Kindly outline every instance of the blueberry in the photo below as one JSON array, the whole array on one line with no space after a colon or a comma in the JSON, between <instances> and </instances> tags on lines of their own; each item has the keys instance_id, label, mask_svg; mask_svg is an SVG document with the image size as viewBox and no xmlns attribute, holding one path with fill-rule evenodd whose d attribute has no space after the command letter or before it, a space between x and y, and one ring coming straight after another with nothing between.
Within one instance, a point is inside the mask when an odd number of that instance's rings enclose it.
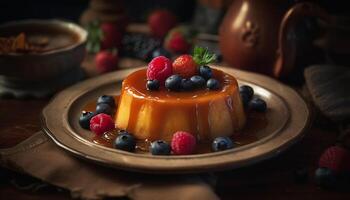
<instances>
[{"instance_id":1,"label":"blueberry","mask_svg":"<svg viewBox=\"0 0 350 200\"><path fill-rule=\"evenodd\" d=\"M180 75L174 74L176 75L172 75L166 79L165 83L165 87L169 90L173 91L177 91L181 89L181 83L182 79Z\"/></svg>"},{"instance_id":2,"label":"blueberry","mask_svg":"<svg viewBox=\"0 0 350 200\"><path fill-rule=\"evenodd\" d=\"M240 93L241 101L242 99L243 107L246 109L247 108L250 101L250 100L247 94L245 93Z\"/></svg>"},{"instance_id":3,"label":"blueberry","mask_svg":"<svg viewBox=\"0 0 350 200\"><path fill-rule=\"evenodd\" d=\"M161 47L159 48L157 48L153 50L152 54L151 58L152 56L152 59L159 56L164 56L168 58L171 58L171 53L163 48Z\"/></svg>"},{"instance_id":4,"label":"blueberry","mask_svg":"<svg viewBox=\"0 0 350 200\"><path fill-rule=\"evenodd\" d=\"M131 152L135 150L136 142L134 138L131 134L125 133L118 135L114 142L114 146L117 150L118 149Z\"/></svg>"},{"instance_id":5,"label":"blueberry","mask_svg":"<svg viewBox=\"0 0 350 200\"><path fill-rule=\"evenodd\" d=\"M198 75L194 75L196 76L192 76L190 79L194 84L195 88L200 88L204 87L204 86L206 83L205 79L202 77Z\"/></svg>"},{"instance_id":6,"label":"blueberry","mask_svg":"<svg viewBox=\"0 0 350 200\"><path fill-rule=\"evenodd\" d=\"M208 66L200 66L199 68L199 72L200 76L201 76L206 80L210 79L212 76L212 69Z\"/></svg>"},{"instance_id":7,"label":"blueberry","mask_svg":"<svg viewBox=\"0 0 350 200\"><path fill-rule=\"evenodd\" d=\"M153 155L169 155L171 151L171 148L169 144L164 141L160 140L159 140L152 142L150 147L150 151L152 154Z\"/></svg>"},{"instance_id":8,"label":"blueberry","mask_svg":"<svg viewBox=\"0 0 350 200\"><path fill-rule=\"evenodd\" d=\"M115 101L113 97L114 96L105 95L103 95L99 97L97 101L97 105L98 104L104 103L107 104L112 107L115 107Z\"/></svg>"},{"instance_id":9,"label":"blueberry","mask_svg":"<svg viewBox=\"0 0 350 200\"><path fill-rule=\"evenodd\" d=\"M113 109L109 104L103 103L101 103L97 105L96 108L96 112L97 114L104 113L110 115L112 115L114 110Z\"/></svg>"},{"instance_id":10,"label":"blueberry","mask_svg":"<svg viewBox=\"0 0 350 200\"><path fill-rule=\"evenodd\" d=\"M158 80L148 80L146 86L148 90L158 90L160 86L160 84Z\"/></svg>"},{"instance_id":11,"label":"blueberry","mask_svg":"<svg viewBox=\"0 0 350 200\"><path fill-rule=\"evenodd\" d=\"M253 98L254 92L253 88L247 85L244 85L239 87L239 91L241 95L244 94L246 95L249 101Z\"/></svg>"},{"instance_id":12,"label":"blueberry","mask_svg":"<svg viewBox=\"0 0 350 200\"><path fill-rule=\"evenodd\" d=\"M267 110L267 106L265 101L259 98L255 98L251 100L248 105L250 109L260 112L265 112Z\"/></svg>"},{"instance_id":13,"label":"blueberry","mask_svg":"<svg viewBox=\"0 0 350 200\"><path fill-rule=\"evenodd\" d=\"M189 79L182 79L181 84L181 88L186 91L190 91L194 89L194 83Z\"/></svg>"},{"instance_id":14,"label":"blueberry","mask_svg":"<svg viewBox=\"0 0 350 200\"><path fill-rule=\"evenodd\" d=\"M233 142L232 141L229 137L217 137L217 139L216 137L212 143L212 150L216 152L219 151L221 151L233 148L234 146Z\"/></svg>"},{"instance_id":15,"label":"blueberry","mask_svg":"<svg viewBox=\"0 0 350 200\"><path fill-rule=\"evenodd\" d=\"M216 90L219 89L220 85L219 81L213 78L210 78L207 82L206 84L208 89L212 90Z\"/></svg>"},{"instance_id":16,"label":"blueberry","mask_svg":"<svg viewBox=\"0 0 350 200\"><path fill-rule=\"evenodd\" d=\"M319 185L326 188L331 188L335 186L337 181L335 173L330 169L326 168L318 168L315 172L315 179L318 185Z\"/></svg>"},{"instance_id":17,"label":"blueberry","mask_svg":"<svg viewBox=\"0 0 350 200\"><path fill-rule=\"evenodd\" d=\"M83 111L79 119L79 123L82 128L87 129L89 130L90 128L90 121L93 116L95 116L95 113L91 112L89 112Z\"/></svg>"}]
</instances>

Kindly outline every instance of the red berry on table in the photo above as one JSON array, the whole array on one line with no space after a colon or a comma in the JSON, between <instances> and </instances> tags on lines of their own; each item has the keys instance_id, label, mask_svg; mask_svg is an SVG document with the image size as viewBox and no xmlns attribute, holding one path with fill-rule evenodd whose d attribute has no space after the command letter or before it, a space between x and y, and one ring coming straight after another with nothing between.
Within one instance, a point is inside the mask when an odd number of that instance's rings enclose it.
<instances>
[{"instance_id":1,"label":"red berry on table","mask_svg":"<svg viewBox=\"0 0 350 200\"><path fill-rule=\"evenodd\" d=\"M114 121L113 120L111 116L103 113L99 114L98 114L90 119L90 130L94 132L97 135L101 135L105 132L113 130L115 127Z\"/></svg>"},{"instance_id":2,"label":"red berry on table","mask_svg":"<svg viewBox=\"0 0 350 200\"><path fill-rule=\"evenodd\" d=\"M116 68L117 70L118 62L118 53L115 51L109 51L105 50L98 53L95 58L95 62L97 70L101 73L103 73L115 70Z\"/></svg>"},{"instance_id":3,"label":"red berry on table","mask_svg":"<svg viewBox=\"0 0 350 200\"><path fill-rule=\"evenodd\" d=\"M171 61L167 58L163 56L159 56L155 58L148 64L147 73L147 79L150 80L158 80L162 86L163 85L164 85L165 80L171 75L172 75L172 65Z\"/></svg>"},{"instance_id":4,"label":"red berry on table","mask_svg":"<svg viewBox=\"0 0 350 200\"><path fill-rule=\"evenodd\" d=\"M114 23L108 23L106 22L101 24L101 29L103 34L101 42L101 47L102 49L119 48L121 47L122 37L123 39L123 34L120 27L119 29L118 26L118 25Z\"/></svg>"},{"instance_id":5,"label":"red berry on table","mask_svg":"<svg viewBox=\"0 0 350 200\"><path fill-rule=\"evenodd\" d=\"M180 54L188 53L191 50L194 34L189 28L182 26L173 29L167 34L164 45L165 49L173 53Z\"/></svg>"},{"instance_id":6,"label":"red berry on table","mask_svg":"<svg viewBox=\"0 0 350 200\"><path fill-rule=\"evenodd\" d=\"M195 75L197 71L197 63L194 61L192 56L185 54L187 55L182 55L175 59L175 60L172 65L173 65L173 72L174 74L178 74L182 77L185 78L189 78Z\"/></svg>"},{"instance_id":7,"label":"red berry on table","mask_svg":"<svg viewBox=\"0 0 350 200\"><path fill-rule=\"evenodd\" d=\"M165 37L165 36L169 31L171 29L176 26L177 22L177 18L176 17L173 13L169 11L164 9L159 9L161 10L156 10L152 12L150 16L148 18L148 25L150 28L152 34L157 37Z\"/></svg>"},{"instance_id":8,"label":"red berry on table","mask_svg":"<svg viewBox=\"0 0 350 200\"><path fill-rule=\"evenodd\" d=\"M183 131L179 131L175 133L174 134L171 143L171 147L174 154L179 155L188 155L193 153L196 147L196 138L191 134L187 132Z\"/></svg>"},{"instance_id":9,"label":"red berry on table","mask_svg":"<svg viewBox=\"0 0 350 200\"><path fill-rule=\"evenodd\" d=\"M346 172L344 171L350 172L350 152L346 149L342 147L338 146L332 146L325 150L321 156L319 160L319 167L322 168L327 168L332 170L337 173Z\"/></svg>"}]
</instances>

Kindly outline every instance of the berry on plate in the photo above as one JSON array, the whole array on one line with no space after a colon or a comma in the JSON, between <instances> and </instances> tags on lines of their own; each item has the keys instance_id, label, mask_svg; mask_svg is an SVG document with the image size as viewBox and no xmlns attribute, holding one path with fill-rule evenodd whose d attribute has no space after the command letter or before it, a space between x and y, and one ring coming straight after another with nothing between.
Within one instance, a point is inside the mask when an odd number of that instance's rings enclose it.
<instances>
[{"instance_id":1,"label":"berry on plate","mask_svg":"<svg viewBox=\"0 0 350 200\"><path fill-rule=\"evenodd\" d=\"M136 143L135 139L131 134L127 133L123 133L119 135L118 135L114 142L114 146L117 150L118 149L131 152L135 150Z\"/></svg>"},{"instance_id":2,"label":"berry on plate","mask_svg":"<svg viewBox=\"0 0 350 200\"><path fill-rule=\"evenodd\" d=\"M159 81L161 85L163 85L165 80L170 76L172 75L172 62L167 58L163 56L160 56L155 58L148 64L147 73L147 79L150 80L157 80Z\"/></svg>"},{"instance_id":3,"label":"berry on plate","mask_svg":"<svg viewBox=\"0 0 350 200\"><path fill-rule=\"evenodd\" d=\"M208 89L213 90L218 90L220 86L220 85L219 81L213 78L210 78L207 82L206 84Z\"/></svg>"},{"instance_id":4,"label":"berry on plate","mask_svg":"<svg viewBox=\"0 0 350 200\"><path fill-rule=\"evenodd\" d=\"M169 155L171 153L171 149L170 145L166 142L162 140L157 140L153 142L152 142L150 147L150 151L152 154L153 155Z\"/></svg>"},{"instance_id":5,"label":"berry on plate","mask_svg":"<svg viewBox=\"0 0 350 200\"><path fill-rule=\"evenodd\" d=\"M247 99L248 97L248 101L249 101L253 98L254 92L253 88L247 85L243 85L239 87L239 91L242 96L242 94L246 95Z\"/></svg>"},{"instance_id":6,"label":"berry on plate","mask_svg":"<svg viewBox=\"0 0 350 200\"><path fill-rule=\"evenodd\" d=\"M267 110L267 106L265 101L259 98L255 98L253 99L248 103L248 107L253 110L260 112L265 112Z\"/></svg>"},{"instance_id":7,"label":"berry on plate","mask_svg":"<svg viewBox=\"0 0 350 200\"><path fill-rule=\"evenodd\" d=\"M165 82L165 86L168 90L173 91L179 91L181 88L182 77L180 76L181 75L175 74L167 78Z\"/></svg>"},{"instance_id":8,"label":"berry on plate","mask_svg":"<svg viewBox=\"0 0 350 200\"><path fill-rule=\"evenodd\" d=\"M177 19L175 15L171 12L167 10L163 9L159 9L152 12L147 21L150 28L151 32L154 36L160 37L164 37L169 31L171 29L176 26L177 22Z\"/></svg>"},{"instance_id":9,"label":"berry on plate","mask_svg":"<svg viewBox=\"0 0 350 200\"><path fill-rule=\"evenodd\" d=\"M234 146L233 142L232 141L229 137L218 137L214 139L212 143L212 149L214 152L221 151L233 148Z\"/></svg>"},{"instance_id":10,"label":"berry on plate","mask_svg":"<svg viewBox=\"0 0 350 200\"><path fill-rule=\"evenodd\" d=\"M318 163L319 167L323 168L327 168L333 170L335 173L350 172L350 154L348 150L342 147L338 146L333 146L326 149L321 156Z\"/></svg>"},{"instance_id":11,"label":"berry on plate","mask_svg":"<svg viewBox=\"0 0 350 200\"><path fill-rule=\"evenodd\" d=\"M196 138L191 134L187 132L183 131L179 131L175 133L174 134L172 138L171 145L171 146L173 153L177 155L188 155L194 153L196 146Z\"/></svg>"},{"instance_id":12,"label":"berry on plate","mask_svg":"<svg viewBox=\"0 0 350 200\"><path fill-rule=\"evenodd\" d=\"M97 135L101 135L105 132L113 130L115 127L114 121L113 120L111 116L103 113L101 113L91 118L90 123L90 130L94 132Z\"/></svg>"},{"instance_id":13,"label":"berry on plate","mask_svg":"<svg viewBox=\"0 0 350 200\"><path fill-rule=\"evenodd\" d=\"M116 51L116 50L111 51L105 50L98 53L97 54L95 58L95 62L98 72L103 73L112 71L118 68L118 55Z\"/></svg>"},{"instance_id":14,"label":"berry on plate","mask_svg":"<svg viewBox=\"0 0 350 200\"><path fill-rule=\"evenodd\" d=\"M150 90L158 90L160 86L160 84L158 80L148 80L146 84L147 89Z\"/></svg>"},{"instance_id":15,"label":"berry on plate","mask_svg":"<svg viewBox=\"0 0 350 200\"><path fill-rule=\"evenodd\" d=\"M182 55L175 59L172 65L173 65L173 72L174 74L178 74L184 78L189 78L195 75L197 71L197 65L192 56L187 54L186 55Z\"/></svg>"},{"instance_id":16,"label":"berry on plate","mask_svg":"<svg viewBox=\"0 0 350 200\"><path fill-rule=\"evenodd\" d=\"M97 104L96 108L96 112L97 114L102 113L109 114L107 115L112 115L114 110L109 104L103 103L99 103L101 104Z\"/></svg>"},{"instance_id":17,"label":"berry on plate","mask_svg":"<svg viewBox=\"0 0 350 200\"><path fill-rule=\"evenodd\" d=\"M92 112L89 112L83 111L79 119L79 123L82 128L86 129L90 129L90 122L91 118L96 114Z\"/></svg>"},{"instance_id":18,"label":"berry on plate","mask_svg":"<svg viewBox=\"0 0 350 200\"><path fill-rule=\"evenodd\" d=\"M99 97L97 101L97 105L98 104L104 103L107 104L112 107L115 107L115 100L113 96L105 95L103 95Z\"/></svg>"}]
</instances>

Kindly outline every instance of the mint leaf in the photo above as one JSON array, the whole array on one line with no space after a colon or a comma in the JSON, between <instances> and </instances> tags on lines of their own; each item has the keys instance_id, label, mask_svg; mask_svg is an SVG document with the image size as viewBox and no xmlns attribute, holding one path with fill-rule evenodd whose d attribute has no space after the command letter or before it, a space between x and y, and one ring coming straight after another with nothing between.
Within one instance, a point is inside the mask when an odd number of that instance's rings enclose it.
<instances>
[{"instance_id":1,"label":"mint leaf","mask_svg":"<svg viewBox=\"0 0 350 200\"><path fill-rule=\"evenodd\" d=\"M205 48L197 46L194 49L194 53L193 57L195 62L199 65L206 65L211 63L215 61L217 57L216 56L216 55L209 52L208 48Z\"/></svg>"}]
</instances>

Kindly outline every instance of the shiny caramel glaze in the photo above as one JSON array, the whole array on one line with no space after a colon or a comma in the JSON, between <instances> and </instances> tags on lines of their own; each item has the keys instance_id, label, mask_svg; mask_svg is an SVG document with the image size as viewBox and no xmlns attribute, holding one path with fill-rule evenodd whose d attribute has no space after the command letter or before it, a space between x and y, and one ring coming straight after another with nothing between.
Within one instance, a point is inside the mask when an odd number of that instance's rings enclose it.
<instances>
[{"instance_id":1,"label":"shiny caramel glaze","mask_svg":"<svg viewBox=\"0 0 350 200\"><path fill-rule=\"evenodd\" d=\"M243 129L239 130L239 134L232 134L231 138L237 146L241 146L249 144L257 141L262 138L267 136L267 133L259 131L264 129L268 124L265 113L259 113L250 111L246 114L247 116L247 123ZM116 129L105 133L101 136L96 136L92 138L92 142L96 144L111 148L113 148L113 143L118 134L118 129ZM199 154L212 152L211 149L211 145L212 139L202 140L197 143L197 147L195 153L195 154ZM135 153L148 153L149 151L150 140L145 140L139 139L136 143L136 148ZM93 100L84 106L83 111L89 111L94 112L96 107L96 100ZM115 96L115 101L118 102L120 96Z\"/></svg>"},{"instance_id":2,"label":"shiny caramel glaze","mask_svg":"<svg viewBox=\"0 0 350 200\"><path fill-rule=\"evenodd\" d=\"M122 88L115 119L117 127L133 133L136 138L142 140L146 139L151 140L161 139L166 141L170 141L174 132L179 131L187 131L195 135L199 141L214 138L218 136L230 136L245 125L245 116L238 89L238 83L234 77L219 70L213 69L213 77L219 81L222 87L218 90L209 90L205 88L187 92L183 91L177 92L169 91L162 87L157 91L150 91L146 89L146 84L147 80L146 73L146 69L141 69L131 74L123 81Z\"/></svg>"}]
</instances>

